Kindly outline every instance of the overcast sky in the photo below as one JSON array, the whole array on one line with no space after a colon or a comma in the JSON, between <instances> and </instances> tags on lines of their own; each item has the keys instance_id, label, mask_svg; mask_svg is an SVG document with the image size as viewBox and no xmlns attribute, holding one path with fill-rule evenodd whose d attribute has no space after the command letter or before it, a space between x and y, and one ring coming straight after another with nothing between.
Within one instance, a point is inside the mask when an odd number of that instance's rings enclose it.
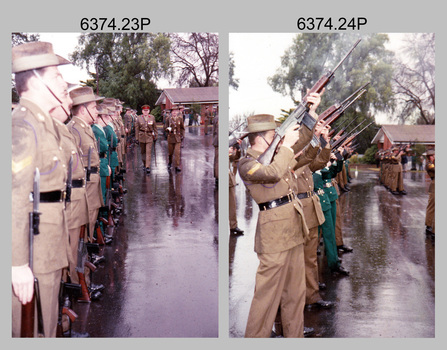
<instances>
[{"instance_id":1,"label":"overcast sky","mask_svg":"<svg viewBox=\"0 0 447 350\"><path fill-rule=\"evenodd\" d=\"M271 114L278 118L281 114L281 109L287 110L295 106L289 96L283 96L279 93L273 91L266 79L274 74L280 65L280 59L287 48L291 46L292 40L296 33L229 33L229 51L234 53L235 71L235 78L239 78L239 87L237 91L231 88L229 90L229 115L230 119L237 115L252 113L264 113ZM41 41L52 42L55 53L67 58L77 46L79 33L39 33ZM89 78L86 70L72 65L60 66L63 76L69 83L77 83L81 80L85 80ZM390 48L398 48L402 34L389 34L391 41ZM162 81L157 83L160 89L171 87L170 82ZM380 123L387 122L385 116L377 116L376 121ZM220 73L227 74L225 71Z\"/></svg>"}]
</instances>

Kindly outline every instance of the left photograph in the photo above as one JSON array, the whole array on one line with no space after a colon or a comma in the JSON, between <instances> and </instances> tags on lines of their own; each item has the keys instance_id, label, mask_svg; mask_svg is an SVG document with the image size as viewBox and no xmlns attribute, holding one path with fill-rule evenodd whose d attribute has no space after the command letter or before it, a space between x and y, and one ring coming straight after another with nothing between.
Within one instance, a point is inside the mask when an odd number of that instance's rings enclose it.
<instances>
[{"instance_id":1,"label":"left photograph","mask_svg":"<svg viewBox=\"0 0 447 350\"><path fill-rule=\"evenodd\" d=\"M90 337L217 338L218 334L218 201L219 37L213 33L24 33L12 33L11 87L12 95L12 183L11 192L12 232L11 263L12 307L12 337Z\"/></svg>"}]
</instances>

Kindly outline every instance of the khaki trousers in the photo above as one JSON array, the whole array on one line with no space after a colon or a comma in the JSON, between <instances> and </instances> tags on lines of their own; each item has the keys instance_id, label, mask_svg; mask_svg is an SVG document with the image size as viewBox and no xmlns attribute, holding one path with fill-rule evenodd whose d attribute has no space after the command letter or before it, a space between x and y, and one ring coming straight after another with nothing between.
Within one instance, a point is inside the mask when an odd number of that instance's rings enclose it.
<instances>
[{"instance_id":1,"label":"khaki trousers","mask_svg":"<svg viewBox=\"0 0 447 350\"><path fill-rule=\"evenodd\" d=\"M236 201L235 186L230 186L229 189L229 221L230 229L234 229L238 226L236 208Z\"/></svg>"},{"instance_id":2,"label":"khaki trousers","mask_svg":"<svg viewBox=\"0 0 447 350\"><path fill-rule=\"evenodd\" d=\"M174 163L174 167L180 167L180 152L181 144L180 142L178 143L168 143L168 164L171 164L172 166L173 157L173 155L175 159Z\"/></svg>"},{"instance_id":3,"label":"khaki trousers","mask_svg":"<svg viewBox=\"0 0 447 350\"><path fill-rule=\"evenodd\" d=\"M49 273L35 273L39 283L44 329L45 337L56 337L59 307L59 301L58 301L62 270L60 269ZM20 337L21 323L21 303L12 291L12 337ZM35 326L34 332L36 338L37 336L37 317L35 317Z\"/></svg>"},{"instance_id":4,"label":"khaki trousers","mask_svg":"<svg viewBox=\"0 0 447 350\"><path fill-rule=\"evenodd\" d=\"M305 304L306 288L303 243L286 251L278 253L268 254L258 254L259 264L256 276L256 284L253 298L248 318L245 337L249 338L260 337L266 338L270 337L278 309L281 304L281 312L283 331L285 337L303 337L304 308Z\"/></svg>"},{"instance_id":5,"label":"khaki trousers","mask_svg":"<svg viewBox=\"0 0 447 350\"><path fill-rule=\"evenodd\" d=\"M306 304L312 304L322 299L319 292L318 264L317 257L317 251L319 239L318 238L318 225L317 227L309 228L309 233L307 242L304 245L305 274L306 280Z\"/></svg>"},{"instance_id":6,"label":"khaki trousers","mask_svg":"<svg viewBox=\"0 0 447 350\"><path fill-rule=\"evenodd\" d=\"M336 201L336 218L335 235L336 245L339 246L343 245L342 225L341 222L342 220L341 215L340 200L340 196Z\"/></svg>"},{"instance_id":7,"label":"khaki trousers","mask_svg":"<svg viewBox=\"0 0 447 350\"><path fill-rule=\"evenodd\" d=\"M151 162L152 148L154 143L152 140L146 143L139 143L141 152L141 157L143 164L145 168L150 168L151 166Z\"/></svg>"}]
</instances>

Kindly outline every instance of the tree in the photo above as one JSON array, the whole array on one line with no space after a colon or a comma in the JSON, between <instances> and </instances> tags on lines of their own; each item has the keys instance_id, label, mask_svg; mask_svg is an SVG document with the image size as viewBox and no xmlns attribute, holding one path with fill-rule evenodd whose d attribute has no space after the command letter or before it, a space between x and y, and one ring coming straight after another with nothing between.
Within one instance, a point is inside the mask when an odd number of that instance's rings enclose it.
<instances>
[{"instance_id":1,"label":"tree","mask_svg":"<svg viewBox=\"0 0 447 350\"><path fill-rule=\"evenodd\" d=\"M171 42L171 59L174 69L179 72L176 79L179 86L197 87L218 86L218 74L219 70L218 61L218 54L219 50L218 35L211 33L199 33L179 34L175 33L169 35Z\"/></svg>"},{"instance_id":2,"label":"tree","mask_svg":"<svg viewBox=\"0 0 447 350\"><path fill-rule=\"evenodd\" d=\"M134 108L138 108L144 104L154 105L160 93L155 83L161 78L170 76L172 67L169 55L170 43L168 36L161 33L157 34L147 33L88 33L81 35L78 41L79 45L70 57L73 63L81 67L85 65L88 69L94 67L96 72L90 74L95 80L97 94L122 100ZM92 81L88 80L90 86Z\"/></svg>"},{"instance_id":3,"label":"tree","mask_svg":"<svg viewBox=\"0 0 447 350\"><path fill-rule=\"evenodd\" d=\"M435 124L435 33L416 33L407 35L403 49L405 56L396 63L396 72L393 79L394 85L394 91L400 104L400 111L397 115L397 119L401 121L410 120L415 117L416 124Z\"/></svg>"},{"instance_id":4,"label":"tree","mask_svg":"<svg viewBox=\"0 0 447 350\"><path fill-rule=\"evenodd\" d=\"M39 41L40 37L39 34L30 34L18 32L14 33L12 33L12 45L13 47L23 43L28 42Z\"/></svg>"},{"instance_id":5,"label":"tree","mask_svg":"<svg viewBox=\"0 0 447 350\"><path fill-rule=\"evenodd\" d=\"M239 86L239 79L234 77L234 72L235 66L234 59L233 55L235 54L232 52L230 52L229 63L229 86L236 90L238 90Z\"/></svg>"},{"instance_id":6,"label":"tree","mask_svg":"<svg viewBox=\"0 0 447 350\"><path fill-rule=\"evenodd\" d=\"M363 35L360 43L335 73L335 77L328 85L322 97L318 112L321 113L332 105L341 102L361 86L370 82L366 93L345 111L343 115L331 127L337 127L342 123L357 118L356 122L352 124L347 132L365 119L372 121L376 112L393 112L394 104L391 85L393 70L392 62L394 53L385 49L384 45L388 40L388 36L384 34ZM274 91L290 96L295 103L322 77L326 70L332 70L336 65L346 54L358 38L359 34L319 34L308 33L297 35L290 47L281 58L281 66L268 82ZM372 125L359 136L359 152L367 148L374 135L374 129ZM299 94L299 98L294 97Z\"/></svg>"}]
</instances>

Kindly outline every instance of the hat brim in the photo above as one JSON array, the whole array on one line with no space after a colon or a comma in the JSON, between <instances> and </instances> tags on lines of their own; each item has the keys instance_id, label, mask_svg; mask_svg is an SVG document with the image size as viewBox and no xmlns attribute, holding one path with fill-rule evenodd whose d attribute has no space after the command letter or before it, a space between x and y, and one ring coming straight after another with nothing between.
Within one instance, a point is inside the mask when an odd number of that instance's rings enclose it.
<instances>
[{"instance_id":1,"label":"hat brim","mask_svg":"<svg viewBox=\"0 0 447 350\"><path fill-rule=\"evenodd\" d=\"M33 55L15 59L12 64L12 73L17 73L26 71L34 69L38 69L53 66L58 66L62 65L71 64L70 61L58 55L50 53L45 53L47 54Z\"/></svg>"}]
</instances>

